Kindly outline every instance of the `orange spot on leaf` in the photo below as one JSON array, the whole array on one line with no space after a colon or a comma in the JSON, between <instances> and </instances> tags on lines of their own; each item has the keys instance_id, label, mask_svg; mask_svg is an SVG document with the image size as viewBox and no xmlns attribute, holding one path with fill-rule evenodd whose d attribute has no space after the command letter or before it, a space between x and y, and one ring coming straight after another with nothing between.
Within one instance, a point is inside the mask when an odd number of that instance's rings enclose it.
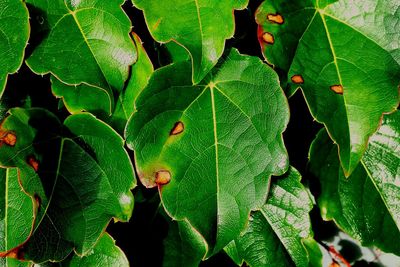
<instances>
[{"instance_id":1,"label":"orange spot on leaf","mask_svg":"<svg viewBox=\"0 0 400 267\"><path fill-rule=\"evenodd\" d=\"M16 135L12 133L8 132L6 133L5 133L3 137L0 138L0 142L2 142L8 145L13 147L14 146L16 145L17 139Z\"/></svg>"},{"instance_id":2,"label":"orange spot on leaf","mask_svg":"<svg viewBox=\"0 0 400 267\"><path fill-rule=\"evenodd\" d=\"M334 92L338 94L343 94L343 86L341 85L334 85L330 86L330 89Z\"/></svg>"},{"instance_id":3,"label":"orange spot on leaf","mask_svg":"<svg viewBox=\"0 0 400 267\"><path fill-rule=\"evenodd\" d=\"M24 254L22 250L23 249L22 245L19 246L11 250L4 253L0 253L0 257L3 258L7 257L19 260L24 260Z\"/></svg>"},{"instance_id":4,"label":"orange spot on leaf","mask_svg":"<svg viewBox=\"0 0 400 267\"><path fill-rule=\"evenodd\" d=\"M40 210L40 209L42 202L40 196L37 194L35 194L34 197L36 204L37 209Z\"/></svg>"},{"instance_id":5,"label":"orange spot on leaf","mask_svg":"<svg viewBox=\"0 0 400 267\"><path fill-rule=\"evenodd\" d=\"M262 38L265 43L270 44L274 44L274 37L271 33L265 32L264 34L263 32Z\"/></svg>"},{"instance_id":6,"label":"orange spot on leaf","mask_svg":"<svg viewBox=\"0 0 400 267\"><path fill-rule=\"evenodd\" d=\"M161 170L156 173L156 179L155 181L157 185L165 185L169 183L171 179L171 175L169 171L165 170Z\"/></svg>"},{"instance_id":7,"label":"orange spot on leaf","mask_svg":"<svg viewBox=\"0 0 400 267\"><path fill-rule=\"evenodd\" d=\"M174 127L173 128L170 132L170 135L177 135L183 132L184 130L184 125L183 123L179 121L180 122L175 123Z\"/></svg>"},{"instance_id":8,"label":"orange spot on leaf","mask_svg":"<svg viewBox=\"0 0 400 267\"><path fill-rule=\"evenodd\" d=\"M291 81L294 83L299 84L303 84L304 82L304 80L302 76L300 75L295 75L291 77Z\"/></svg>"},{"instance_id":9,"label":"orange spot on leaf","mask_svg":"<svg viewBox=\"0 0 400 267\"><path fill-rule=\"evenodd\" d=\"M27 162L35 171L36 172L38 171L39 167L39 163L34 156L29 156L27 160Z\"/></svg>"},{"instance_id":10,"label":"orange spot on leaf","mask_svg":"<svg viewBox=\"0 0 400 267\"><path fill-rule=\"evenodd\" d=\"M284 22L284 21L283 17L279 14L268 14L267 17L268 21L272 22L270 23L283 24Z\"/></svg>"}]
</instances>

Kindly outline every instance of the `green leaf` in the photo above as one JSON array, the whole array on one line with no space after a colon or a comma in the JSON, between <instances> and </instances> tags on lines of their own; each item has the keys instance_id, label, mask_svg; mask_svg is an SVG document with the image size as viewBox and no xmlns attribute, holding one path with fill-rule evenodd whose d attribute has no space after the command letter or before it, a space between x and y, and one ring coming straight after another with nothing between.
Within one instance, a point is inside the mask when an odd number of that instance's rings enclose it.
<instances>
[{"instance_id":1,"label":"green leaf","mask_svg":"<svg viewBox=\"0 0 400 267\"><path fill-rule=\"evenodd\" d=\"M89 112L97 116L102 119L108 118L112 113L113 106L114 100L112 95L110 95L108 91L100 87L85 84L81 84L76 86L70 86L62 82L53 76L51 78L52 90L53 94L58 98L62 98L64 104L67 110L72 114L76 114L85 111Z\"/></svg>"},{"instance_id":2,"label":"green leaf","mask_svg":"<svg viewBox=\"0 0 400 267\"><path fill-rule=\"evenodd\" d=\"M82 266L87 267L96 267L100 266L111 267L128 267L129 263L125 255L122 250L118 247L113 239L108 233L104 233L99 240L92 250L86 256L80 257L74 253L68 256L69 257L60 262L48 262L41 264L34 264L33 267L78 267Z\"/></svg>"},{"instance_id":3,"label":"green leaf","mask_svg":"<svg viewBox=\"0 0 400 267\"><path fill-rule=\"evenodd\" d=\"M193 74L193 83L198 84L216 64L223 53L226 39L233 37L235 26L233 11L239 9L243 9L248 5L248 0L228 0L216 1L194 0L165 0L161 2L157 0L132 0L135 6L144 11L146 22L150 32L156 40L163 43L173 41L184 47L189 52L192 59Z\"/></svg>"},{"instance_id":4,"label":"green leaf","mask_svg":"<svg viewBox=\"0 0 400 267\"><path fill-rule=\"evenodd\" d=\"M324 220L334 220L338 226L354 238L358 240L365 246L375 246L385 251L400 255L400 245L398 241L400 237L400 187L399 183L400 149L400 114L397 110L394 114L385 116L382 125L377 133L371 137L369 146L361 162L349 178L345 177L340 167L337 152L337 148L332 142L324 130L319 133L311 148L310 155L310 168L313 174L320 179L321 186L321 194L317 200Z\"/></svg>"},{"instance_id":5,"label":"green leaf","mask_svg":"<svg viewBox=\"0 0 400 267\"><path fill-rule=\"evenodd\" d=\"M146 86L154 70L152 63L149 58L139 37L135 34L132 34L136 45L136 49L138 54L138 58L135 64L131 68L131 76L128 82L126 89L120 94L113 114L110 121L110 125L120 133L123 133L128 120L136 109L135 106L135 101L138 96L141 92Z\"/></svg>"},{"instance_id":6,"label":"green leaf","mask_svg":"<svg viewBox=\"0 0 400 267\"><path fill-rule=\"evenodd\" d=\"M153 66L145 50L139 37L133 33L133 37L136 47L137 53L137 60L131 68L130 78L126 87L119 94L114 111L111 104L115 100L110 100L110 96L105 89L95 86L83 84L73 87L61 82L53 76L52 79L52 91L57 97L62 98L67 109L71 114L75 114L87 111L106 121L109 121L109 124L120 133L123 133L126 124L135 109L135 100L139 94L147 84L150 77L153 72Z\"/></svg>"},{"instance_id":7,"label":"green leaf","mask_svg":"<svg viewBox=\"0 0 400 267\"><path fill-rule=\"evenodd\" d=\"M18 167L22 186L29 195L34 196L40 205L33 233L28 242L18 251L25 259L40 262L51 260L62 260L74 249L79 255L87 254L95 244L112 217L122 221L129 220L133 207L133 197L130 189L134 187L134 171L127 152L123 149L124 142L122 138L107 125L88 114L79 114L71 116L64 123L66 130L62 130L59 122L52 114L42 109L18 109L10 110L10 116L2 123L2 132L13 132L17 139L15 146L4 145L0 147L0 164L9 167Z\"/></svg>"},{"instance_id":8,"label":"green leaf","mask_svg":"<svg viewBox=\"0 0 400 267\"><path fill-rule=\"evenodd\" d=\"M206 78L198 85L193 86L190 77L190 63L182 62L163 67L155 72L146 88L139 97L136 103L137 109L128 123L126 133L128 146L134 151L137 170L142 183L147 187L154 187L158 185L163 205L170 216L178 221L185 220L204 237L208 245L208 256L219 251L238 235L245 227L251 210L262 206L265 202L270 176L284 173L288 165L287 155L282 139L282 134L288 122L288 106L275 73L258 58L240 55L236 50L232 50Z\"/></svg>"},{"instance_id":9,"label":"green leaf","mask_svg":"<svg viewBox=\"0 0 400 267\"><path fill-rule=\"evenodd\" d=\"M30 236L34 221L36 211L34 207L32 198L27 195L22 189L18 180L18 171L14 168L6 169L0 168L0 191L1 195L0 200L0 257L9 256L15 248L22 245ZM7 266L8 259L5 259L3 263Z\"/></svg>"},{"instance_id":10,"label":"green leaf","mask_svg":"<svg viewBox=\"0 0 400 267\"><path fill-rule=\"evenodd\" d=\"M177 221L169 221L168 235L164 241L164 246L163 267L198 267L201 261L206 253L206 245L201 235L197 232L193 228L190 224L185 221L175 222Z\"/></svg>"},{"instance_id":11,"label":"green leaf","mask_svg":"<svg viewBox=\"0 0 400 267\"><path fill-rule=\"evenodd\" d=\"M27 59L27 63L34 72L41 74L51 73L66 84L77 85L82 83L106 89L111 97L112 90L121 91L128 76L129 66L134 63L136 56L134 44L130 38L131 24L129 19L120 6L125 0L107 1L83 0L27 0L28 6L36 21L33 22L34 28L37 32L36 37L43 37L35 48L31 56Z\"/></svg>"},{"instance_id":12,"label":"green leaf","mask_svg":"<svg viewBox=\"0 0 400 267\"><path fill-rule=\"evenodd\" d=\"M67 267L76 267L80 266L91 267L105 266L122 267L128 267L129 263L124 253L119 247L115 245L115 242L112 237L108 234L104 233L90 253L86 256L80 257L75 254L60 263L60 266Z\"/></svg>"},{"instance_id":13,"label":"green leaf","mask_svg":"<svg viewBox=\"0 0 400 267\"><path fill-rule=\"evenodd\" d=\"M28 262L20 261L16 259L12 258L0 258L0 264L1 266L12 267L32 267L32 264Z\"/></svg>"},{"instance_id":14,"label":"green leaf","mask_svg":"<svg viewBox=\"0 0 400 267\"><path fill-rule=\"evenodd\" d=\"M284 84L289 81L289 94L294 92L300 85L313 117L326 126L330 136L339 146L340 160L346 176L349 176L356 167L366 149L368 138L378 129L382 114L394 111L399 103L400 53L399 32L394 25L398 24L400 5L399 0L378 1L373 0L357 1L344 0L334 1L313 1L309 0L291 1L277 0L279 1L265 1L258 10L256 17L259 25L259 38L263 47L265 57L282 75ZM263 35L267 41L273 36L274 40L273 44L263 41ZM280 15L284 24L277 23Z\"/></svg>"},{"instance_id":15,"label":"green leaf","mask_svg":"<svg viewBox=\"0 0 400 267\"><path fill-rule=\"evenodd\" d=\"M272 184L268 199L265 205L258 211L253 213L248 227L240 237L235 240L226 251L238 263L242 259L251 266L310 266L311 261L319 263L313 266L322 266L322 258L318 246L311 244L312 236L311 224L309 213L313 206L312 201L308 192L300 182L301 176L295 169L291 168L285 177L281 177ZM309 244L315 251L316 255L309 255L310 250L308 250L304 243ZM236 247L236 251L232 247Z\"/></svg>"},{"instance_id":16,"label":"green leaf","mask_svg":"<svg viewBox=\"0 0 400 267\"><path fill-rule=\"evenodd\" d=\"M2 0L0 3L0 99L4 91L8 75L17 72L23 61L25 48L28 42L30 32L29 23L29 14L24 2L21 0Z\"/></svg>"}]
</instances>

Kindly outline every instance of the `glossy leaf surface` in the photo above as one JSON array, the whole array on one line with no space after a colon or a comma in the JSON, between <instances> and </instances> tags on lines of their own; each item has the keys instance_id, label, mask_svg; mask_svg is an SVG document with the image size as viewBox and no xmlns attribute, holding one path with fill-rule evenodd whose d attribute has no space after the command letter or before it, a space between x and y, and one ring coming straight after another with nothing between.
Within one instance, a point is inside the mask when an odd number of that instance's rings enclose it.
<instances>
[{"instance_id":1,"label":"glossy leaf surface","mask_svg":"<svg viewBox=\"0 0 400 267\"><path fill-rule=\"evenodd\" d=\"M266 204L258 211L252 214L248 227L241 236L232 242L226 250L239 265L243 260L250 266L255 266L259 267L266 266L311 266L311 258L316 256L310 256L306 246L303 242L312 242L312 235L311 224L309 213L312 208L312 201L307 191L300 182L301 176L295 169L291 168L289 172L284 176L279 178L273 182ZM316 266L322 266L321 257L319 262Z\"/></svg>"},{"instance_id":2,"label":"glossy leaf surface","mask_svg":"<svg viewBox=\"0 0 400 267\"><path fill-rule=\"evenodd\" d=\"M334 220L338 226L353 237L357 239L365 246L376 246L382 250L400 255L400 245L398 241L400 237L400 200L399 195L400 190L399 181L400 176L399 169L400 161L399 157L400 153L400 114L397 110L394 114L385 116L383 123L378 132L372 136L369 147L360 164L349 178L345 177L340 167L337 155L337 147L331 142L325 130L320 132L313 144L310 153L311 161L310 166L313 173L321 181L321 196L317 199L323 218L327 220Z\"/></svg>"},{"instance_id":3,"label":"glossy leaf surface","mask_svg":"<svg viewBox=\"0 0 400 267\"><path fill-rule=\"evenodd\" d=\"M24 1L20 0L2 0L0 3L0 99L2 95L6 84L8 75L17 72L23 61L24 53L29 37L30 30L29 25L29 15L26 7Z\"/></svg>"},{"instance_id":4,"label":"glossy leaf surface","mask_svg":"<svg viewBox=\"0 0 400 267\"><path fill-rule=\"evenodd\" d=\"M157 41L165 43L165 42L174 41L186 48L189 52L192 59L193 73L193 82L197 84L202 81L209 71L216 65L224 50L226 39L233 37L235 27L233 13L234 9L242 9L247 6L248 0L224 0L218 1L196 0L165 0L161 2L157 0L132 0L135 6L143 10L146 20L148 28L152 35Z\"/></svg>"},{"instance_id":5,"label":"glossy leaf surface","mask_svg":"<svg viewBox=\"0 0 400 267\"><path fill-rule=\"evenodd\" d=\"M381 1L370 0L362 1L341 0L337 1L313 1L309 0L289 1L265 1L260 7L256 16L259 26L259 38L266 58L282 75L284 85L287 80L290 94L299 86L302 90L312 114L319 122L325 124L332 139L338 144L341 163L346 175L350 175L357 165L366 149L368 139L377 129L383 113L394 111L399 103L400 57L400 34L398 30L400 4L397 0Z\"/></svg>"},{"instance_id":6,"label":"glossy leaf surface","mask_svg":"<svg viewBox=\"0 0 400 267\"><path fill-rule=\"evenodd\" d=\"M0 255L6 255L15 248L23 244L29 237L33 227L35 214L35 209L32 198L27 195L22 189L18 180L18 172L16 168L4 169L0 168L0 195L1 193L0 202ZM0 146L5 145L0 142Z\"/></svg>"},{"instance_id":7,"label":"glossy leaf surface","mask_svg":"<svg viewBox=\"0 0 400 267\"><path fill-rule=\"evenodd\" d=\"M112 90L121 91L124 85L124 81L128 78L129 66L134 63L136 56L134 44L130 38L131 22L122 9L123 0L104 1L92 0L28 0L27 3L30 10L36 20L33 23L35 35L42 37L27 61L27 63L34 72L41 74L51 73L66 84L77 85L83 83L99 87L107 90L112 97Z\"/></svg>"},{"instance_id":8,"label":"glossy leaf surface","mask_svg":"<svg viewBox=\"0 0 400 267\"><path fill-rule=\"evenodd\" d=\"M275 73L257 58L241 55L233 49L219 64L208 77L198 85L192 87L189 63L181 62L156 70L147 87L139 97L136 104L137 109L127 126L126 133L127 143L135 152L136 167L142 183L148 187L158 186L164 207L169 215L176 220L187 220L208 242L208 256L218 251L239 235L248 220L250 211L264 204L268 188L270 176L284 173L288 164L286 151L282 139L282 134L288 121L288 107Z\"/></svg>"},{"instance_id":9,"label":"glossy leaf surface","mask_svg":"<svg viewBox=\"0 0 400 267\"><path fill-rule=\"evenodd\" d=\"M164 244L164 248L163 267L198 267L201 261L206 253L206 245L204 242L204 240L199 233L194 230L190 224L184 221L177 222L173 221L169 222L168 234L166 238L163 243Z\"/></svg>"},{"instance_id":10,"label":"glossy leaf surface","mask_svg":"<svg viewBox=\"0 0 400 267\"><path fill-rule=\"evenodd\" d=\"M122 221L127 221L130 217L133 206L133 197L130 190L134 185L134 174L132 165L124 148L122 138L107 125L88 114L80 114L69 117L65 122L65 126L68 130L63 130L57 119L50 113L42 109L12 109L9 116L2 125L2 131L11 132L16 136L17 140L14 146L3 145L0 149L0 161L2 165L9 167L17 167L20 172L21 183L26 192L34 197L39 206L38 214L33 233L28 243L16 251L25 258L37 262L49 260L62 260L74 249L78 254L87 254L97 241L112 217Z\"/></svg>"}]
</instances>

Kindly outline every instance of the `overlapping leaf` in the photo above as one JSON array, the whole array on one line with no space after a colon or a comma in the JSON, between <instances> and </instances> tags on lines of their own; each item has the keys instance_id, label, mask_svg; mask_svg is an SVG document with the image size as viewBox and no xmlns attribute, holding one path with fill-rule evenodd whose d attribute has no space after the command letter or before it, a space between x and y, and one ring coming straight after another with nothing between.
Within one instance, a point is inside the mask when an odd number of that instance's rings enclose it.
<instances>
[{"instance_id":1,"label":"overlapping leaf","mask_svg":"<svg viewBox=\"0 0 400 267\"><path fill-rule=\"evenodd\" d=\"M8 74L15 73L20 67L23 61L25 47L26 47L29 37L30 28L29 27L29 14L24 2L21 0L2 0L0 3L0 99L5 87Z\"/></svg>"},{"instance_id":2,"label":"overlapping leaf","mask_svg":"<svg viewBox=\"0 0 400 267\"><path fill-rule=\"evenodd\" d=\"M27 63L34 72L42 74L50 72L63 82L72 85L77 85L83 83L107 90L112 102L112 90L119 91L123 89L124 83L128 77L129 67L134 63L136 56L135 46L130 37L131 24L129 19L120 7L124 0L109 1L87 0L26 0L32 16L35 18L34 23L35 36L39 41L31 56L27 59Z\"/></svg>"},{"instance_id":3,"label":"overlapping leaf","mask_svg":"<svg viewBox=\"0 0 400 267\"><path fill-rule=\"evenodd\" d=\"M322 254L318 251L308 251L306 247L311 246L315 243L312 237L311 223L309 213L312 208L312 201L307 191L300 182L301 176L295 169L291 168L285 176L280 178L272 184L268 199L265 205L258 211L253 213L247 229L241 236L229 244L225 250L235 261L240 266L244 260L250 266L255 266L259 267L266 266L321 266L322 262ZM315 257L319 258L319 262L311 261ZM309 256L310 252L315 254Z\"/></svg>"},{"instance_id":4,"label":"overlapping leaf","mask_svg":"<svg viewBox=\"0 0 400 267\"><path fill-rule=\"evenodd\" d=\"M35 265L34 267L76 267L80 266L89 267L109 266L116 267L128 267L129 265L128 261L124 253L119 247L115 245L115 242L112 237L108 234L104 233L90 253L86 256L80 257L76 255L72 254L66 259L61 262L54 263L48 262L39 266Z\"/></svg>"},{"instance_id":5,"label":"overlapping leaf","mask_svg":"<svg viewBox=\"0 0 400 267\"><path fill-rule=\"evenodd\" d=\"M18 180L18 172L16 168L4 169L0 168L0 195L1 193L0 202L0 256L4 257L15 248L23 244L29 237L33 227L35 214L36 213L32 198L23 191ZM7 260L4 260L4 264L8 266ZM1 141L0 141L0 146L5 144Z\"/></svg>"},{"instance_id":6,"label":"overlapping leaf","mask_svg":"<svg viewBox=\"0 0 400 267\"><path fill-rule=\"evenodd\" d=\"M207 74L217 63L223 53L226 39L233 37L235 27L234 23L233 10L238 9L242 9L247 6L248 0L225 0L217 1L195 0L165 0L161 2L157 0L132 0L135 6L143 10L149 30L155 39L160 42L165 42L174 41L186 48L189 52L192 59L193 73L193 82L196 84L202 81Z\"/></svg>"},{"instance_id":7,"label":"overlapping leaf","mask_svg":"<svg viewBox=\"0 0 400 267\"><path fill-rule=\"evenodd\" d=\"M204 240L199 233L194 230L190 224L184 221L177 222L175 221L169 221L168 235L164 241L164 246L163 267L198 267L201 261L206 253L206 245L204 242Z\"/></svg>"},{"instance_id":8,"label":"overlapping leaf","mask_svg":"<svg viewBox=\"0 0 400 267\"><path fill-rule=\"evenodd\" d=\"M320 132L313 144L310 153L310 164L311 170L320 181L321 185L321 194L318 201L323 218L327 220L334 220L341 228L366 246L376 246L385 251L400 255L400 245L398 241L400 237L400 187L399 183L400 175L400 114L397 110L394 114L385 116L383 123L378 132L371 137L369 147L360 164L349 178L345 178L337 156L337 148L332 142L325 131Z\"/></svg>"},{"instance_id":9,"label":"overlapping leaf","mask_svg":"<svg viewBox=\"0 0 400 267\"><path fill-rule=\"evenodd\" d=\"M154 70L153 65L148 56L145 50L139 37L135 34L133 35L135 42L138 54L138 58L136 62L131 68L131 76L125 89L119 96L115 109L110 121L110 125L119 132L123 133L127 122L135 110L135 101L138 96L141 92L146 86Z\"/></svg>"},{"instance_id":10,"label":"overlapping leaf","mask_svg":"<svg viewBox=\"0 0 400 267\"><path fill-rule=\"evenodd\" d=\"M148 85L136 102L137 110L131 118L126 130L127 143L135 152L135 156L137 171L143 184L148 187L158 186L164 207L170 216L177 220L185 220L197 230L205 239L208 245L208 256L218 251L239 235L247 223L250 210L264 205L271 174L282 174L287 168L287 156L282 139L282 134L288 121L288 107L275 73L257 58L241 55L233 49L219 64L208 77L198 85L193 86L190 77L190 65L186 62L176 63L160 69L155 72Z\"/></svg>"},{"instance_id":11,"label":"overlapping leaf","mask_svg":"<svg viewBox=\"0 0 400 267\"><path fill-rule=\"evenodd\" d=\"M299 1L265 1L259 9L256 17L259 24L259 37L266 58L282 75L284 84L288 81L290 94L300 86L308 103L312 115L319 121L325 124L332 139L338 144L341 163L346 175L350 175L357 165L365 151L368 139L377 129L383 113L394 111L399 104L400 56L400 34L396 26L399 22L400 3L394 0L382 1L369 0L363 1L340 0L320 1L303 0Z\"/></svg>"},{"instance_id":12,"label":"overlapping leaf","mask_svg":"<svg viewBox=\"0 0 400 267\"><path fill-rule=\"evenodd\" d=\"M63 130L59 122L53 115L42 109L16 109L10 110L10 115L2 124L1 131L15 137L15 143L6 143L0 147L0 162L2 166L19 168L21 183L24 189L29 195L34 197L39 206L33 233L26 244L13 252L19 255L23 255L25 259L41 262L49 260L63 260L73 249L81 255L86 254L94 245L112 217L126 222L130 217L133 206L133 197L130 190L134 185L134 174L132 165L124 148L122 138L107 125L88 114L79 114L69 117L64 124L67 130Z\"/></svg>"},{"instance_id":13,"label":"overlapping leaf","mask_svg":"<svg viewBox=\"0 0 400 267\"><path fill-rule=\"evenodd\" d=\"M87 111L109 122L111 126L119 132L122 133L129 118L135 110L134 102L137 96L146 85L153 71L153 66L142 45L140 38L135 34L133 34L137 52L137 60L131 68L130 78L126 87L119 95L114 110L109 100L109 96L106 90L100 87L84 84L73 87L65 84L61 82L53 76L52 79L52 92L58 97L62 98L66 107L71 114L79 113L83 111Z\"/></svg>"}]
</instances>

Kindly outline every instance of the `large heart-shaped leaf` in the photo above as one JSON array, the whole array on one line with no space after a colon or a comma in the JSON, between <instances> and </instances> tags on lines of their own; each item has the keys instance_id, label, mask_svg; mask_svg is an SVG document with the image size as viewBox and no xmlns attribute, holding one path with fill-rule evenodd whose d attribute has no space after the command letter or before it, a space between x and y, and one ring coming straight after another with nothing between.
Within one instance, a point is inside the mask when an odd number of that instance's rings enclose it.
<instances>
[{"instance_id":1,"label":"large heart-shaped leaf","mask_svg":"<svg viewBox=\"0 0 400 267\"><path fill-rule=\"evenodd\" d=\"M239 264L244 261L251 266L256 266L260 267L265 266L311 266L311 260L315 255L310 256L308 251L307 246L313 243L311 225L309 214L313 206L310 196L305 188L300 182L301 176L295 169L291 168L287 174L283 177L279 177L272 185L266 204L258 211L253 213L247 229L242 235L231 243L226 249L227 253ZM319 264L313 266L322 266L322 255L319 251Z\"/></svg>"},{"instance_id":2,"label":"large heart-shaped leaf","mask_svg":"<svg viewBox=\"0 0 400 267\"><path fill-rule=\"evenodd\" d=\"M127 221L130 217L133 207L133 197L130 190L134 185L134 171L128 155L123 146L124 142L120 136L107 125L88 114L79 114L69 117L64 124L67 131L63 131L59 122L53 115L42 109L12 109L9 116L2 124L2 132L11 134L16 140L14 144L0 146L0 164L9 167L18 167L22 186L29 195L34 196L39 205L39 209L33 233L29 240L23 247L14 252L36 262L64 259L73 249L80 255L87 253L94 245L112 217L122 221Z\"/></svg>"},{"instance_id":3,"label":"large heart-shaped leaf","mask_svg":"<svg viewBox=\"0 0 400 267\"><path fill-rule=\"evenodd\" d=\"M246 8L249 0L221 0L217 1L199 0L165 0L161 2L157 0L132 0L135 6L143 10L149 30L154 38L160 42L165 42L174 41L188 50L192 59L193 73L193 82L196 84L202 81L207 74L216 64L223 53L226 39L233 37L235 27L234 24L233 10Z\"/></svg>"},{"instance_id":4,"label":"large heart-shaped leaf","mask_svg":"<svg viewBox=\"0 0 400 267\"><path fill-rule=\"evenodd\" d=\"M29 26L29 15L26 7L24 1L20 0L2 0L0 3L0 99L4 91L8 74L15 73L20 67L23 61L25 48L28 42L30 29Z\"/></svg>"},{"instance_id":5,"label":"large heart-shaped leaf","mask_svg":"<svg viewBox=\"0 0 400 267\"><path fill-rule=\"evenodd\" d=\"M0 206L0 257L9 256L16 256L7 254L12 254L12 250L21 245L27 240L31 233L33 227L35 215L35 209L32 198L23 191L18 180L18 171L14 168L4 169L0 168ZM6 145L0 141L0 145ZM7 262L2 262L7 266Z\"/></svg>"},{"instance_id":6,"label":"large heart-shaped leaf","mask_svg":"<svg viewBox=\"0 0 400 267\"><path fill-rule=\"evenodd\" d=\"M135 156L137 171L143 184L148 187L158 186L163 204L168 214L176 220L186 220L206 239L208 246L208 255L215 253L239 235L245 226L251 210L261 206L265 203L270 176L284 173L288 165L287 155L282 139L282 134L288 121L288 106L275 73L258 58L240 55L236 50L232 50L200 84L193 86L190 77L190 66L188 62L181 62L156 70L149 83L136 102L137 109L127 126L126 135L128 146L135 151Z\"/></svg>"},{"instance_id":7,"label":"large heart-shaped leaf","mask_svg":"<svg viewBox=\"0 0 400 267\"><path fill-rule=\"evenodd\" d=\"M260 25L259 34L265 57L289 82L292 92L300 86L304 94L312 114L318 121L325 124L330 136L339 146L340 160L346 176L350 175L357 165L366 149L367 140L377 129L383 113L394 111L399 103L400 57L400 32L398 28L400 12L400 2L395 0L381 1L371 0L359 1L347 0L313 1L309 0L293 1L277 0L279 1L265 1L257 12L257 21Z\"/></svg>"},{"instance_id":8,"label":"large heart-shaped leaf","mask_svg":"<svg viewBox=\"0 0 400 267\"><path fill-rule=\"evenodd\" d=\"M73 85L84 83L106 89L112 97L112 89L119 91L123 88L125 80L128 78L129 66L134 63L136 56L135 47L129 35L131 28L131 22L121 8L124 0L105 1L89 0L27 0L30 11L35 19L34 24L35 35L40 41L26 62L34 72L42 74L50 72L63 82Z\"/></svg>"},{"instance_id":9,"label":"large heart-shaped leaf","mask_svg":"<svg viewBox=\"0 0 400 267\"><path fill-rule=\"evenodd\" d=\"M385 251L400 255L400 210L400 111L393 114L385 116L382 125L377 133L371 137L368 149L361 162L350 177L346 179L342 171L337 154L337 148L332 142L325 131L320 132L313 144L310 153L310 169L321 182L321 194L318 201L323 218L327 220L334 220L341 228L366 246L376 246Z\"/></svg>"}]
</instances>

